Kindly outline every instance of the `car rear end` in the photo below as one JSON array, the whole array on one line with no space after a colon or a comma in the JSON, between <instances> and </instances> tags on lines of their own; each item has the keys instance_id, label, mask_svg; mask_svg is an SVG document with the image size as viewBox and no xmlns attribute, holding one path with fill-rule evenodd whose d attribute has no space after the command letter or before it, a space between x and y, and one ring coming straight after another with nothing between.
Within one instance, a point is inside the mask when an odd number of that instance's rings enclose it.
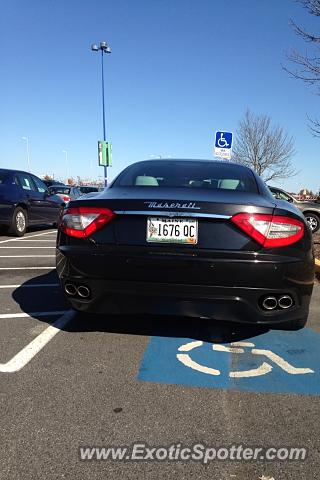
<instances>
[{"instance_id":1,"label":"car rear end","mask_svg":"<svg viewBox=\"0 0 320 480\"><path fill-rule=\"evenodd\" d=\"M158 164L154 161L147 165L141 165L133 175L134 181L128 179L125 171L110 188L92 198L70 202L60 225L57 249L57 270L64 289L73 307L78 310L90 312L175 314L241 322L272 324L299 320L307 317L313 282L314 268L311 234L302 215L290 204L286 210L278 206L261 181L248 169L219 162L212 174L212 162L180 162L170 174L172 162ZM179 181L173 181L178 172L189 170L190 174L179 177Z\"/></svg>"},{"instance_id":2,"label":"car rear end","mask_svg":"<svg viewBox=\"0 0 320 480\"><path fill-rule=\"evenodd\" d=\"M63 202L68 203L71 199L71 187L65 186L53 186L49 188L49 190L51 194L59 196L63 201Z\"/></svg>"}]
</instances>

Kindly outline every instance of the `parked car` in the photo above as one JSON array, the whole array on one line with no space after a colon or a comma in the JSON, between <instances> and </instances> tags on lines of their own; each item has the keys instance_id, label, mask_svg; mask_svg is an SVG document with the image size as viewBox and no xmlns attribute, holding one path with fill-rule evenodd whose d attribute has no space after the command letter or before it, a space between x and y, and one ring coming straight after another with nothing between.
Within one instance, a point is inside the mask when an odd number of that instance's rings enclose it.
<instances>
[{"instance_id":1,"label":"parked car","mask_svg":"<svg viewBox=\"0 0 320 480\"><path fill-rule=\"evenodd\" d=\"M49 224L56 225L58 221L61 210L65 202L59 197L50 193L45 185L39 178L32 174L23 171L4 169L0 169L0 226L9 227L9 233L15 236L23 236L28 226L32 225Z\"/></svg>"},{"instance_id":2,"label":"parked car","mask_svg":"<svg viewBox=\"0 0 320 480\"><path fill-rule=\"evenodd\" d=\"M303 201L297 200L287 192L277 187L269 186L269 188L275 198L279 200L284 200L294 205L302 212L306 219L312 232L312 233L316 233L320 227L320 204L316 202L308 201Z\"/></svg>"},{"instance_id":3,"label":"parked car","mask_svg":"<svg viewBox=\"0 0 320 480\"><path fill-rule=\"evenodd\" d=\"M65 185L54 185L50 187L49 186L49 191L53 194L57 195L65 202L69 202L70 200L74 200L81 196L82 195L78 187L71 186Z\"/></svg>"},{"instance_id":4,"label":"parked car","mask_svg":"<svg viewBox=\"0 0 320 480\"><path fill-rule=\"evenodd\" d=\"M286 324L288 328L300 328L306 323L314 276L314 263L311 232L302 213L289 203L278 202L258 175L248 168L237 164L200 160L161 160L141 161L128 167L102 192L97 196L71 201L63 212L57 238L57 270L63 290L76 310L95 313L138 313L175 314L220 320L270 325Z\"/></svg>"},{"instance_id":5,"label":"parked car","mask_svg":"<svg viewBox=\"0 0 320 480\"><path fill-rule=\"evenodd\" d=\"M48 187L50 187L54 185L64 185L63 183L53 179L51 180L42 180L44 184Z\"/></svg>"},{"instance_id":6,"label":"parked car","mask_svg":"<svg viewBox=\"0 0 320 480\"><path fill-rule=\"evenodd\" d=\"M78 186L78 188L81 192L83 194L91 193L96 192L102 191L103 189L103 188L95 186L89 186L85 185L87 186Z\"/></svg>"}]
</instances>

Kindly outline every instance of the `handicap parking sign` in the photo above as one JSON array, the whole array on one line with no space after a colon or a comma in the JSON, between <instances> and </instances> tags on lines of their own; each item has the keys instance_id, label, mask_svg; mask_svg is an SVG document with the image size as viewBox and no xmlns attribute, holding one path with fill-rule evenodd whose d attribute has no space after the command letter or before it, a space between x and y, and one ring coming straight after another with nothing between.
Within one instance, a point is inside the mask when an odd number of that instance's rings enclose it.
<instances>
[{"instance_id":1,"label":"handicap parking sign","mask_svg":"<svg viewBox=\"0 0 320 480\"><path fill-rule=\"evenodd\" d=\"M214 152L215 156L222 158L229 159L231 159L231 155L232 145L233 135L231 132L217 131L215 135L215 147Z\"/></svg>"},{"instance_id":2,"label":"handicap parking sign","mask_svg":"<svg viewBox=\"0 0 320 480\"><path fill-rule=\"evenodd\" d=\"M320 358L318 354L320 345L320 334L309 329L305 329L296 332L278 331L270 331L244 341L232 342L227 344L206 342L201 340L195 340L184 338L152 337L141 364L138 379L145 381L173 384L180 384L199 387L227 389L242 391L281 393L293 393L303 395L320 395Z\"/></svg>"}]
</instances>

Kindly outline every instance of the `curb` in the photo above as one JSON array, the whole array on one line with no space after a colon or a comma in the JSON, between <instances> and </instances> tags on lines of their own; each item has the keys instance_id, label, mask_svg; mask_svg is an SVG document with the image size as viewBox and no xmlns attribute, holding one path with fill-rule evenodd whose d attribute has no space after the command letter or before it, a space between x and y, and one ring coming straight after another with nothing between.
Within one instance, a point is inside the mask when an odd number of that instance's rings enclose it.
<instances>
[{"instance_id":1,"label":"curb","mask_svg":"<svg viewBox=\"0 0 320 480\"><path fill-rule=\"evenodd\" d=\"M318 273L320 273L320 260L316 258L315 261L315 271Z\"/></svg>"}]
</instances>

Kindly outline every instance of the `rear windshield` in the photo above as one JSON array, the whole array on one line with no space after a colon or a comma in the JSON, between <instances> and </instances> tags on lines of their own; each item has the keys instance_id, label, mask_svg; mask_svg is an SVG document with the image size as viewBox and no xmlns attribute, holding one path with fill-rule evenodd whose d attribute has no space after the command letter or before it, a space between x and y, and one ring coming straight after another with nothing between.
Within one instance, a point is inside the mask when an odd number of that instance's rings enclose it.
<instances>
[{"instance_id":1,"label":"rear windshield","mask_svg":"<svg viewBox=\"0 0 320 480\"><path fill-rule=\"evenodd\" d=\"M140 162L132 165L122 172L114 182L113 186L138 187L159 187L159 186L176 188L181 187L220 190L229 190L256 193L258 192L256 182L254 176L251 171L241 166L216 162L188 161L160 161L154 161Z\"/></svg>"},{"instance_id":2,"label":"rear windshield","mask_svg":"<svg viewBox=\"0 0 320 480\"><path fill-rule=\"evenodd\" d=\"M9 172L5 170L0 170L0 184L1 184L5 181L8 176Z\"/></svg>"},{"instance_id":3,"label":"rear windshield","mask_svg":"<svg viewBox=\"0 0 320 480\"><path fill-rule=\"evenodd\" d=\"M69 194L70 192L70 188L66 187L50 187L50 190L54 192L55 193L65 194Z\"/></svg>"}]
</instances>

